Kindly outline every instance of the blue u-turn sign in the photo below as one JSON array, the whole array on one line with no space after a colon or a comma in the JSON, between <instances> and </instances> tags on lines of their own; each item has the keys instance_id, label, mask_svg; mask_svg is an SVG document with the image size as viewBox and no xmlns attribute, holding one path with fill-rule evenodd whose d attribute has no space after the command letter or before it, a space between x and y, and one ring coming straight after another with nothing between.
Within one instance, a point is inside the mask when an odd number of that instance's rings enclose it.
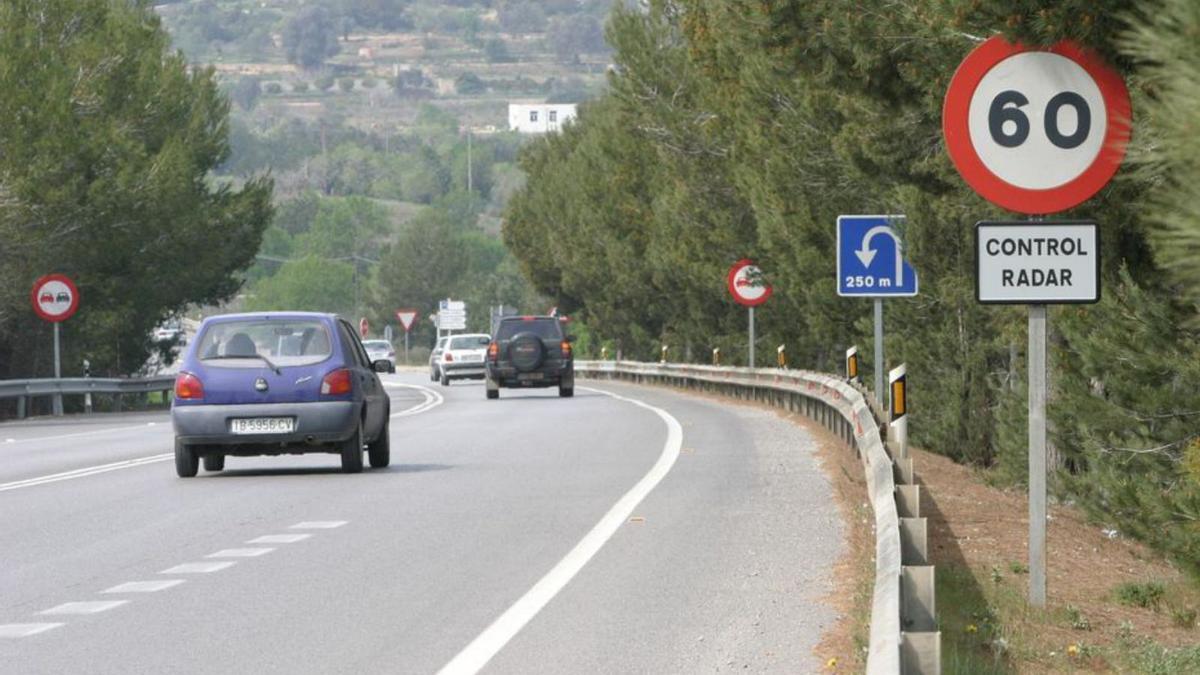
<instances>
[{"instance_id":1,"label":"blue u-turn sign","mask_svg":"<svg viewBox=\"0 0 1200 675\"><path fill-rule=\"evenodd\" d=\"M903 258L902 243L893 225L903 220L904 216L870 215L840 215L837 222L837 260L838 292L840 296L866 297L915 296L918 292L918 280L916 272Z\"/></svg>"}]
</instances>

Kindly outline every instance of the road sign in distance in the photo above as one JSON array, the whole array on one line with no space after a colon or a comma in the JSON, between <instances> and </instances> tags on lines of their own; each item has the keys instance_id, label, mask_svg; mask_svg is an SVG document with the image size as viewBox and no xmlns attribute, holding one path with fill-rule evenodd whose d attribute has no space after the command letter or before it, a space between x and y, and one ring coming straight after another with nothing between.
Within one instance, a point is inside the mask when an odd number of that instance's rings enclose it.
<instances>
[{"instance_id":1,"label":"road sign in distance","mask_svg":"<svg viewBox=\"0 0 1200 675\"><path fill-rule=\"evenodd\" d=\"M412 326L414 326L420 313L415 309L406 308L397 310L395 314L396 317L406 332L411 331Z\"/></svg>"},{"instance_id":2,"label":"road sign in distance","mask_svg":"<svg viewBox=\"0 0 1200 675\"><path fill-rule=\"evenodd\" d=\"M358 326L361 338L366 338L369 333L369 324L367 318L364 317L360 319Z\"/></svg>"},{"instance_id":3,"label":"road sign in distance","mask_svg":"<svg viewBox=\"0 0 1200 675\"><path fill-rule=\"evenodd\" d=\"M903 257L902 242L893 226L904 220L904 216L892 215L843 215L837 219L837 261L838 295L852 297L904 297L918 295L918 278L915 270Z\"/></svg>"},{"instance_id":4,"label":"road sign in distance","mask_svg":"<svg viewBox=\"0 0 1200 675\"><path fill-rule=\"evenodd\" d=\"M1048 214L1070 209L1095 195L1114 175L1123 161L1130 136L1131 107L1128 91L1122 77L1095 54L1067 40L1047 49L1011 44L998 35L984 42L966 57L951 80L943 107L943 129L948 152L963 179L984 198L1011 211L1032 214Z\"/></svg>"},{"instance_id":5,"label":"road sign in distance","mask_svg":"<svg viewBox=\"0 0 1200 675\"><path fill-rule=\"evenodd\" d=\"M743 259L734 264L727 275L727 282L728 288L735 301L742 305L749 307L757 306L765 303L772 293L772 287L764 282L761 270L748 259Z\"/></svg>"},{"instance_id":6,"label":"road sign in distance","mask_svg":"<svg viewBox=\"0 0 1200 675\"><path fill-rule=\"evenodd\" d=\"M443 311L443 312L448 310L453 311L457 310L460 311L465 311L466 307L464 301L455 301L450 299L440 300L439 306L439 310Z\"/></svg>"},{"instance_id":7,"label":"road sign in distance","mask_svg":"<svg viewBox=\"0 0 1200 675\"><path fill-rule=\"evenodd\" d=\"M49 322L61 322L69 318L77 311L79 303L79 293L72 280L62 274L51 274L39 278L32 287L31 300L34 311L42 319Z\"/></svg>"},{"instance_id":8,"label":"road sign in distance","mask_svg":"<svg viewBox=\"0 0 1200 675\"><path fill-rule=\"evenodd\" d=\"M1084 304L1097 302L1100 297L1100 258L1098 226L1095 222L981 222L976 225L976 288L978 302L996 304Z\"/></svg>"}]
</instances>

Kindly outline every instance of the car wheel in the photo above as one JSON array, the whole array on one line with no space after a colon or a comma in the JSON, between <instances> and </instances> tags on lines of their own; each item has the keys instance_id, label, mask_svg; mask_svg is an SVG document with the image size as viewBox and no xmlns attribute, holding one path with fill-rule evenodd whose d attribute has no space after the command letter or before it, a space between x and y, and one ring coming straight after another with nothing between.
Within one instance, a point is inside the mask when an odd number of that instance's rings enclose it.
<instances>
[{"instance_id":1,"label":"car wheel","mask_svg":"<svg viewBox=\"0 0 1200 675\"><path fill-rule=\"evenodd\" d=\"M177 474L180 478L189 478L197 475L199 468L199 459L193 447L183 443L177 438L174 445L175 466Z\"/></svg>"},{"instance_id":2,"label":"car wheel","mask_svg":"<svg viewBox=\"0 0 1200 675\"><path fill-rule=\"evenodd\" d=\"M447 373L443 372L441 376L440 383L443 386L450 386L450 379Z\"/></svg>"},{"instance_id":3,"label":"car wheel","mask_svg":"<svg viewBox=\"0 0 1200 675\"><path fill-rule=\"evenodd\" d=\"M368 445L368 453L369 463L372 468L386 468L390 463L390 439L389 420L385 419L379 437L373 442Z\"/></svg>"},{"instance_id":4,"label":"car wheel","mask_svg":"<svg viewBox=\"0 0 1200 675\"><path fill-rule=\"evenodd\" d=\"M361 420L351 437L345 441L342 445L340 454L342 470L346 473L360 473L363 469L363 434Z\"/></svg>"},{"instance_id":5,"label":"car wheel","mask_svg":"<svg viewBox=\"0 0 1200 675\"><path fill-rule=\"evenodd\" d=\"M488 388L486 391L486 399L498 399L500 393L498 389L494 389Z\"/></svg>"},{"instance_id":6,"label":"car wheel","mask_svg":"<svg viewBox=\"0 0 1200 675\"><path fill-rule=\"evenodd\" d=\"M203 460L203 466L206 471L215 472L224 471L226 455L219 453L204 455Z\"/></svg>"},{"instance_id":7,"label":"car wheel","mask_svg":"<svg viewBox=\"0 0 1200 675\"><path fill-rule=\"evenodd\" d=\"M389 374L395 374L396 372L396 368L394 364L390 364L388 370Z\"/></svg>"},{"instance_id":8,"label":"car wheel","mask_svg":"<svg viewBox=\"0 0 1200 675\"><path fill-rule=\"evenodd\" d=\"M431 369L430 376L430 380L436 382L438 379L438 374L436 370L437 369Z\"/></svg>"},{"instance_id":9,"label":"car wheel","mask_svg":"<svg viewBox=\"0 0 1200 675\"><path fill-rule=\"evenodd\" d=\"M559 393L560 397L573 397L574 390L573 387L569 387L559 386Z\"/></svg>"}]
</instances>

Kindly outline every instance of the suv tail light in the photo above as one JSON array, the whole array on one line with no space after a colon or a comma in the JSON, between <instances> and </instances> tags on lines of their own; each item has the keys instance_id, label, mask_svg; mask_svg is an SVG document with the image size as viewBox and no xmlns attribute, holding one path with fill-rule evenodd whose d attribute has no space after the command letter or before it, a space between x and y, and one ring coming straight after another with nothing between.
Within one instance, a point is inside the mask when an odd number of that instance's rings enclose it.
<instances>
[{"instance_id":1,"label":"suv tail light","mask_svg":"<svg viewBox=\"0 0 1200 675\"><path fill-rule=\"evenodd\" d=\"M352 380L350 371L347 369L339 369L330 372L323 378L320 391L321 395L345 395L352 393Z\"/></svg>"},{"instance_id":2,"label":"suv tail light","mask_svg":"<svg viewBox=\"0 0 1200 675\"><path fill-rule=\"evenodd\" d=\"M175 397L179 399L192 400L198 400L203 398L204 394L203 384L198 377L193 374L185 372L181 372L177 377L175 384Z\"/></svg>"},{"instance_id":3,"label":"suv tail light","mask_svg":"<svg viewBox=\"0 0 1200 675\"><path fill-rule=\"evenodd\" d=\"M447 362L452 362L454 359L451 353L447 351L447 352L444 353L444 361Z\"/></svg>"},{"instance_id":4,"label":"suv tail light","mask_svg":"<svg viewBox=\"0 0 1200 675\"><path fill-rule=\"evenodd\" d=\"M498 361L499 347L497 342L493 342L488 345L487 353L488 359L494 362Z\"/></svg>"},{"instance_id":5,"label":"suv tail light","mask_svg":"<svg viewBox=\"0 0 1200 675\"><path fill-rule=\"evenodd\" d=\"M571 357L572 351L572 347L570 342L563 340L561 343L561 350L563 358L567 358Z\"/></svg>"}]
</instances>

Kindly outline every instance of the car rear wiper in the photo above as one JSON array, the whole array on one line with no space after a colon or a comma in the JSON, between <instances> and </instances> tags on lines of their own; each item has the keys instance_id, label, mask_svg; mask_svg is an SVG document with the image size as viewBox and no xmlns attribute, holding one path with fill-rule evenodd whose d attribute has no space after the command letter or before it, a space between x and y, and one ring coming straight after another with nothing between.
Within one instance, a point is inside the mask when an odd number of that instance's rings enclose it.
<instances>
[{"instance_id":1,"label":"car rear wiper","mask_svg":"<svg viewBox=\"0 0 1200 675\"><path fill-rule=\"evenodd\" d=\"M241 359L260 359L265 363L278 375L282 375L281 369L265 356L256 353L248 355L218 355L209 357L201 358L201 361L214 360Z\"/></svg>"}]
</instances>

